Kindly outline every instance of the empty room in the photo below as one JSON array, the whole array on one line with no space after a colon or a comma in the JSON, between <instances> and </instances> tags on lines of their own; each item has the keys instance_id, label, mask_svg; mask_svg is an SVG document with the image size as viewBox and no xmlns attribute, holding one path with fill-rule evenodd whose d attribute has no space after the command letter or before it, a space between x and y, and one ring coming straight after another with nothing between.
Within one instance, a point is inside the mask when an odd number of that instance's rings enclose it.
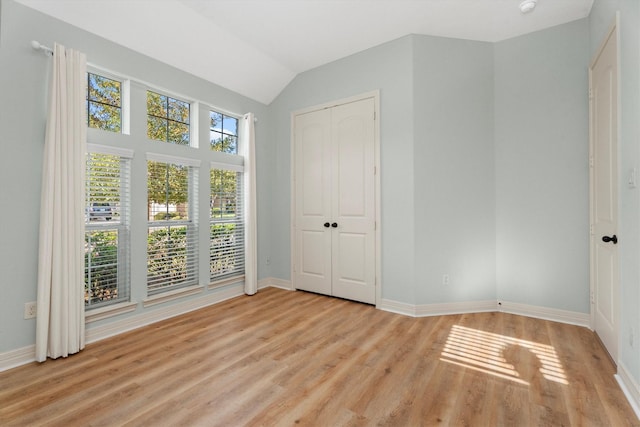
<instances>
[{"instance_id":1,"label":"empty room","mask_svg":"<svg viewBox=\"0 0 640 427\"><path fill-rule=\"evenodd\" d=\"M0 0L0 225L0 425L306 426L441 425L498 426L640 426L640 37L639 0Z\"/></svg>"}]
</instances>

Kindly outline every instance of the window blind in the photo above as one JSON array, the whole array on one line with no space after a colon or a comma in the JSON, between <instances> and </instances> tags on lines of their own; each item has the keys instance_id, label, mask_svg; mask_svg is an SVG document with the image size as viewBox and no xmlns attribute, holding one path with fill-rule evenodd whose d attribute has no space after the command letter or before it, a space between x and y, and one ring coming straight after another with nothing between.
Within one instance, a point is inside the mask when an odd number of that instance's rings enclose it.
<instances>
[{"instance_id":1,"label":"window blind","mask_svg":"<svg viewBox=\"0 0 640 427\"><path fill-rule=\"evenodd\" d=\"M130 288L130 185L131 151L104 150L100 152L100 147L90 145L86 158L85 197L85 307L90 309L129 300Z\"/></svg>"},{"instance_id":2,"label":"window blind","mask_svg":"<svg viewBox=\"0 0 640 427\"><path fill-rule=\"evenodd\" d=\"M234 276L244 274L245 265L244 248L245 244L243 194L243 179L242 172L238 171L238 167L230 166L226 167L220 164L213 164L210 173L211 194L210 201L210 278L211 282Z\"/></svg>"},{"instance_id":3,"label":"window blind","mask_svg":"<svg viewBox=\"0 0 640 427\"><path fill-rule=\"evenodd\" d=\"M197 216L198 168L190 164L185 165L176 160L176 163L161 161L147 160L148 210L147 282L147 293L151 295L183 287L198 284L198 225Z\"/></svg>"}]
</instances>

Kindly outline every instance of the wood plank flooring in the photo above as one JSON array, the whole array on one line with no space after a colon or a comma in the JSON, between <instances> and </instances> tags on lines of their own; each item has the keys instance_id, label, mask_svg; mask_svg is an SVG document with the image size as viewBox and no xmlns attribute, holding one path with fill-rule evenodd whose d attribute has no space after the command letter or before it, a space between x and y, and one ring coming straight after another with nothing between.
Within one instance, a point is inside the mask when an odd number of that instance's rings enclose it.
<instances>
[{"instance_id":1,"label":"wood plank flooring","mask_svg":"<svg viewBox=\"0 0 640 427\"><path fill-rule=\"evenodd\" d=\"M55 426L374 426L462 425L467 426L624 426L640 424L613 377L615 369L592 332L584 328L501 313L484 313L418 318L412 318L377 310L370 306L312 294L268 288L251 297L244 296L89 345L83 352L68 358L27 365L0 374L0 426L50 425Z\"/></svg>"}]
</instances>

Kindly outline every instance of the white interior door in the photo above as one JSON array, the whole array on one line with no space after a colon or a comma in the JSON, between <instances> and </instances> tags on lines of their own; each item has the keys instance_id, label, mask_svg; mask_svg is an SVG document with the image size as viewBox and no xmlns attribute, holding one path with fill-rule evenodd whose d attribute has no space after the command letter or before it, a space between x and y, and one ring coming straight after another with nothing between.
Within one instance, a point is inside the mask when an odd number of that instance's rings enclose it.
<instances>
[{"instance_id":1,"label":"white interior door","mask_svg":"<svg viewBox=\"0 0 640 427\"><path fill-rule=\"evenodd\" d=\"M334 296L375 304L375 215L374 184L375 180L374 157L374 100L370 98L363 100L338 106L332 109L332 125L331 129L332 141L332 223L338 226L332 228L332 283Z\"/></svg>"},{"instance_id":2,"label":"white interior door","mask_svg":"<svg viewBox=\"0 0 640 427\"><path fill-rule=\"evenodd\" d=\"M613 360L617 362L618 352L619 314L619 285L617 236L618 228L618 118L617 114L618 98L618 68L617 30L614 26L590 67L590 87L591 177L590 181L591 203L591 247L592 317L594 329L609 352Z\"/></svg>"},{"instance_id":3,"label":"white interior door","mask_svg":"<svg viewBox=\"0 0 640 427\"><path fill-rule=\"evenodd\" d=\"M375 148L375 102L373 97L355 101L294 116L294 210L294 286L298 289L374 304L376 300Z\"/></svg>"},{"instance_id":4,"label":"white interior door","mask_svg":"<svg viewBox=\"0 0 640 427\"><path fill-rule=\"evenodd\" d=\"M294 131L295 172L294 176L295 198L295 272L295 285L297 289L331 295L332 290L331 263L331 234L329 225L331 218L331 145L330 110L326 109L295 116Z\"/></svg>"}]
</instances>

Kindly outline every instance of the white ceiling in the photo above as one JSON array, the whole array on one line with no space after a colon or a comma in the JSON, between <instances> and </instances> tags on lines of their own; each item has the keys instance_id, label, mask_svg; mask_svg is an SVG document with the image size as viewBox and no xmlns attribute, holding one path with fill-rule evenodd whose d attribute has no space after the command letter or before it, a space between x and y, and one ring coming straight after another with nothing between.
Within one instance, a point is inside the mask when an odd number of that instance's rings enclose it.
<instances>
[{"instance_id":1,"label":"white ceiling","mask_svg":"<svg viewBox=\"0 0 640 427\"><path fill-rule=\"evenodd\" d=\"M523 15L518 7L522 0L16 0L21 3L241 94L266 104L270 103L291 80L299 73L408 34L420 34L494 42L587 17L595 0L537 0L536 10ZM105 7L109 10L110 19L95 19L105 13Z\"/></svg>"}]
</instances>

